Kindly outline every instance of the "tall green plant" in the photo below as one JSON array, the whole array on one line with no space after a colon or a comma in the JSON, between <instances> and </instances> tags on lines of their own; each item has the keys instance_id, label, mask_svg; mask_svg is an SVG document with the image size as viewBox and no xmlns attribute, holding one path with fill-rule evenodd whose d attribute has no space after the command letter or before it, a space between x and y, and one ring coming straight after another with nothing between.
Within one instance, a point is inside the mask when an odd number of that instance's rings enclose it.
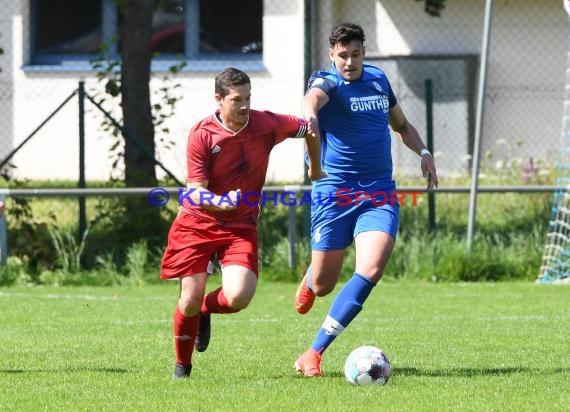
<instances>
[{"instance_id":1,"label":"tall green plant","mask_svg":"<svg viewBox=\"0 0 570 412\"><path fill-rule=\"evenodd\" d=\"M146 272L149 262L149 253L147 244L144 240L139 242L135 243L127 250L125 267L130 281L135 285L142 286L145 284Z\"/></svg>"},{"instance_id":2,"label":"tall green plant","mask_svg":"<svg viewBox=\"0 0 570 412\"><path fill-rule=\"evenodd\" d=\"M66 233L62 233L54 227L50 227L49 231L56 253L56 262L63 273L72 275L82 271L81 262L81 258L85 248L85 243L89 230L89 229L86 230L79 242L76 240L75 236L68 232Z\"/></svg>"}]
</instances>

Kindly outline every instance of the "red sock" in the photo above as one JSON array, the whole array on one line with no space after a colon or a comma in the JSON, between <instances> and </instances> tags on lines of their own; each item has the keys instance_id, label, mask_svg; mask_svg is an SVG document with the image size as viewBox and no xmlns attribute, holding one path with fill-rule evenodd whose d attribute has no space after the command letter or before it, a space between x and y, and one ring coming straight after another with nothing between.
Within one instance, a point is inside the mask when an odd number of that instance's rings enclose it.
<instances>
[{"instance_id":1,"label":"red sock","mask_svg":"<svg viewBox=\"0 0 570 412\"><path fill-rule=\"evenodd\" d=\"M220 313L225 314L238 312L239 310L232 308L229 304L223 292L222 286L206 295L203 301L201 309L201 313L205 314Z\"/></svg>"},{"instance_id":2,"label":"red sock","mask_svg":"<svg viewBox=\"0 0 570 412\"><path fill-rule=\"evenodd\" d=\"M182 313L177 304L173 317L173 324L176 362L185 365L191 364L192 357L199 324L199 314L191 317L187 317Z\"/></svg>"}]
</instances>

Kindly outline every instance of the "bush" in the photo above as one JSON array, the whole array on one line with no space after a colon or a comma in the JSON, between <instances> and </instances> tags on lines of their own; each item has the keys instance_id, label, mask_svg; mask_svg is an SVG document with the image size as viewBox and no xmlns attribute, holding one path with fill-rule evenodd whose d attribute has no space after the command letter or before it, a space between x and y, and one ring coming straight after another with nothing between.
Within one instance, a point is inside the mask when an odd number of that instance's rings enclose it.
<instances>
[{"instance_id":1,"label":"bush","mask_svg":"<svg viewBox=\"0 0 570 412\"><path fill-rule=\"evenodd\" d=\"M32 198L30 202L19 208L11 198L8 203L9 247L10 257L8 266L0 270L0 285L23 284L91 284L114 285L126 283L143 284L158 282L160 263L170 225L176 213L176 208L161 208L159 216L142 214L131 220L126 212L126 204L111 198L87 198L88 216L92 216L87 237L81 241L76 239L77 227L77 199ZM401 207L399 231L395 249L384 275L384 280L415 279L431 282L526 280L536 279L541 260L550 214L551 195L547 193L481 193L478 200L476 233L471 254L466 251L467 214L470 196L466 193L436 193L436 231L429 234L428 195L419 196L417 207ZM291 208L270 205L263 208L259 225L260 271L262 279L290 282L298 282L310 261L310 247L307 209L295 208L297 240L295 245L297 262L294 268L289 267L288 228ZM348 247L340 280L346 280L351 276L355 266L354 247Z\"/></svg>"},{"instance_id":2,"label":"bush","mask_svg":"<svg viewBox=\"0 0 570 412\"><path fill-rule=\"evenodd\" d=\"M29 274L28 262L26 257L22 258L15 256L9 256L7 260L7 265L4 267L0 267L0 286L25 285L34 282Z\"/></svg>"}]
</instances>

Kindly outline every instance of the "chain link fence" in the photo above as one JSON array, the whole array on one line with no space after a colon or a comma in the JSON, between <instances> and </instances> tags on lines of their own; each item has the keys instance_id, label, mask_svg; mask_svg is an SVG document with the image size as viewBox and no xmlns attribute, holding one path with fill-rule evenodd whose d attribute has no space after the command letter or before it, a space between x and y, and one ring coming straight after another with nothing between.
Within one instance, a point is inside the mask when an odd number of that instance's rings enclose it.
<instances>
[{"instance_id":1,"label":"chain link fence","mask_svg":"<svg viewBox=\"0 0 570 412\"><path fill-rule=\"evenodd\" d=\"M434 145L439 167L444 176L468 174L474 136L479 58L482 41L485 2L477 0L447 1L440 18L423 13L423 2L392 0L377 1L332 2L337 8L318 8L319 66L328 66L326 50L328 32L334 23L344 20L360 22L367 34L366 48L367 58L386 70L406 115L425 137L426 123L424 81L431 78L434 85ZM498 174L510 167L517 169L524 181L541 169L546 173L551 170L559 150L564 93L568 23L560 0L548 0L537 2L527 0L511 1L494 1L491 31L483 130L484 173ZM416 160L397 147L395 157L396 171L408 172Z\"/></svg>"},{"instance_id":2,"label":"chain link fence","mask_svg":"<svg viewBox=\"0 0 570 412\"><path fill-rule=\"evenodd\" d=\"M181 101L167 128L174 146L158 147L157 153L183 178L185 136L191 124L213 111L213 74L231 64L249 71L254 82L254 107L298 114L308 68L328 68L328 32L339 21L358 21L367 33L366 49L367 60L385 70L407 116L425 138L426 132L425 80L433 81L433 101L434 148L443 177L468 176L475 124L476 96L485 2L477 0L449 1L439 18L425 14L423 2L400 0L310 1L314 15L310 28L303 1L283 2L252 0L238 2L170 0L155 14L151 47L155 52L153 89L158 90L169 67L185 59L189 65L179 76L169 78L181 86ZM517 169L524 181L540 171L548 172L558 153L565 78L567 22L559 0L494 1L483 131L484 173L499 173L506 168ZM2 1L0 42L5 52L0 61L0 103L3 107L0 152L2 159L31 134L77 85L79 79L87 81L87 91L102 90L104 83L97 82L93 62L102 44L111 60L120 58L122 14L112 0L91 0L81 4L70 0ZM78 168L77 160L78 106L71 104L49 122L17 154L12 162L21 178L44 179L75 179ZM87 178L104 180L111 174L112 162L108 152L117 140L100 130L101 116L87 116ZM302 178L302 154L299 145L290 145L278 153L292 152L298 170L292 174L275 155L269 177L279 181L295 181ZM417 159L397 142L393 150L396 175L417 175ZM308 47L313 51L308 65L303 62ZM283 42L279 30L287 26L287 41ZM114 105L116 116L121 119L120 106Z\"/></svg>"},{"instance_id":3,"label":"chain link fence","mask_svg":"<svg viewBox=\"0 0 570 412\"><path fill-rule=\"evenodd\" d=\"M328 68L328 34L334 25L345 20L361 24L366 31L366 60L385 69L405 114L425 139L429 122L433 123L434 153L443 184L468 185L474 140L477 90L485 4L482 0L448 0L439 18L428 15L421 0L297 0L285 2L273 0L165 0L154 16L151 47L154 52L152 90L154 104L165 100L164 88L177 93L178 104L157 134L157 158L183 182L185 178L185 149L188 130L196 121L214 112L213 75L231 64L246 71L253 80L253 108L298 115L308 74L318 68ZM18 149L2 173L18 179L52 180L54 185L79 179L79 111L77 100L72 100L46 122L55 109L85 80L87 93L106 97L105 108L121 122L120 101L105 95L105 84L96 75L118 76L117 68L110 64L120 60L123 15L114 0L0 0L0 69L0 161ZM567 52L568 21L560 0L494 0L482 141L481 175L491 184L551 184L559 150ZM85 120L86 140L85 178L89 181L106 181L123 173L120 157L121 138L105 127L103 114L88 103ZM272 182L304 182L303 142L283 142L273 152L267 179ZM397 179L420 178L418 157L395 140L393 147L394 166ZM426 119L426 83L429 79L433 87L433 119ZM103 44L108 66L93 66ZM184 61L187 66L175 76L167 69ZM480 211L493 214L492 207Z\"/></svg>"}]
</instances>

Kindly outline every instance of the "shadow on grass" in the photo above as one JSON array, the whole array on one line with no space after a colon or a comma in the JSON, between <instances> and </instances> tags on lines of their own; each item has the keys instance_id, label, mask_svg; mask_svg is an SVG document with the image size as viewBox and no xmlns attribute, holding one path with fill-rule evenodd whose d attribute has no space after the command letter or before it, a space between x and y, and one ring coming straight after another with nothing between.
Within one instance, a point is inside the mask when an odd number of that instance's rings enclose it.
<instances>
[{"instance_id":1,"label":"shadow on grass","mask_svg":"<svg viewBox=\"0 0 570 412\"><path fill-rule=\"evenodd\" d=\"M66 368L55 369L57 368L35 369L0 369L0 373L5 374L11 374L44 373L73 372L77 372L80 373L84 372L109 373L126 373L130 372L126 369L120 368L111 368L89 367L64 367Z\"/></svg>"},{"instance_id":2,"label":"shadow on grass","mask_svg":"<svg viewBox=\"0 0 570 412\"><path fill-rule=\"evenodd\" d=\"M535 375L540 374L547 374L551 375L560 374L566 374L570 372L570 368L555 368L551 369L533 368L514 367L492 368L459 368L432 370L413 368L404 368L395 368L392 372L392 378L395 376L403 377L408 376L446 377L455 377L496 376L518 374L531 374ZM325 371L325 378L335 378L344 377L344 373L340 371ZM307 379L301 375L295 375L300 378Z\"/></svg>"},{"instance_id":3,"label":"shadow on grass","mask_svg":"<svg viewBox=\"0 0 570 412\"><path fill-rule=\"evenodd\" d=\"M535 368L513 367L505 367L501 368L456 368L436 370L425 370L414 368L395 368L393 371L393 375L405 376L423 376L446 377L462 377L485 376L493 376L517 374L521 373L528 374L561 374L570 372L570 368L559 368L549 369Z\"/></svg>"}]
</instances>

